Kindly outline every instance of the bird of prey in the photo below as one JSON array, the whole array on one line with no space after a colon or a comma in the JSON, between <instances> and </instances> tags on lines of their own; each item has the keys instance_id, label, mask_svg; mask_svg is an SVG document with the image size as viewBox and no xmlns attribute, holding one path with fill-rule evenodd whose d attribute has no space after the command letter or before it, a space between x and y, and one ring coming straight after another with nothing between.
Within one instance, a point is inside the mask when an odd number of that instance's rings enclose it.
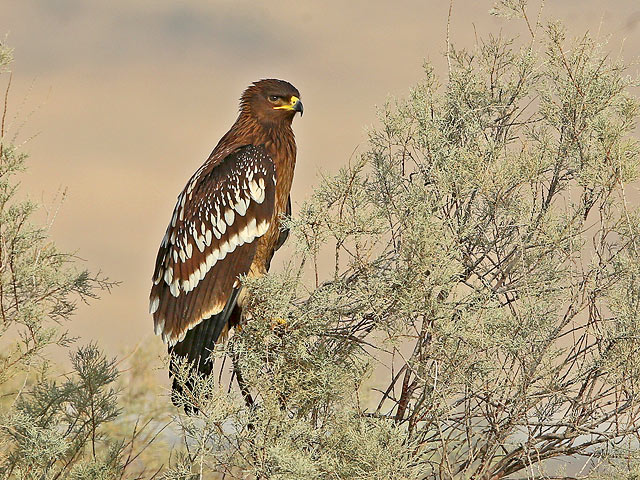
<instances>
[{"instance_id":1,"label":"bird of prey","mask_svg":"<svg viewBox=\"0 0 640 480\"><path fill-rule=\"evenodd\" d=\"M215 343L240 321L243 298L239 275L262 276L268 271L272 256L287 237L280 229L280 219L283 214L290 214L290 193L296 159L296 144L291 125L296 112L304 113L299 91L288 82L275 79L264 79L251 84L240 97L239 115L230 130L223 136L202 166L195 172L179 195L169 224L157 254L150 297L150 312L153 316L155 331L167 345L173 359L185 357L200 374L209 375L213 364L207 359ZM173 390L179 392L183 389L174 379Z\"/></svg>"}]
</instances>

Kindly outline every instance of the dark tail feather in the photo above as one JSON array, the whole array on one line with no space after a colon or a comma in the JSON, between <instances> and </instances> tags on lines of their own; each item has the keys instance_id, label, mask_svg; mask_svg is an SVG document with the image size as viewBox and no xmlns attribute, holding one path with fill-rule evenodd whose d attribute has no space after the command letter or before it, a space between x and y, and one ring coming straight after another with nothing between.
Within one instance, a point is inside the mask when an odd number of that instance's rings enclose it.
<instances>
[{"instance_id":1,"label":"dark tail feather","mask_svg":"<svg viewBox=\"0 0 640 480\"><path fill-rule=\"evenodd\" d=\"M171 356L169 373L171 377L177 368L176 362L184 358L191 364L191 371L205 377L210 375L213 369L213 361L209 358L216 342L227 325L239 317L239 308L236 304L240 289L234 289L225 307L221 312L206 319L186 333L184 340L169 348L169 352ZM172 386L172 402L177 406L183 404L180 400L183 396L184 390L192 390L193 383L192 379L183 385L174 378ZM196 413L197 409L184 407L187 414Z\"/></svg>"}]
</instances>

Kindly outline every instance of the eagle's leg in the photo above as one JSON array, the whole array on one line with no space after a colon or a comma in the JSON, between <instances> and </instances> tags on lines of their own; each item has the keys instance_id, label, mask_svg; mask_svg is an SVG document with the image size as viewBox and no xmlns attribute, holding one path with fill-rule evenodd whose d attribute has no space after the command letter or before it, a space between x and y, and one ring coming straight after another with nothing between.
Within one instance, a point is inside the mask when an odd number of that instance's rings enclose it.
<instances>
[{"instance_id":1,"label":"eagle's leg","mask_svg":"<svg viewBox=\"0 0 640 480\"><path fill-rule=\"evenodd\" d=\"M242 395L245 401L246 405L250 408L254 406L254 401L251 395L245 382L240 369L237 363L234 358L234 374Z\"/></svg>"},{"instance_id":2,"label":"eagle's leg","mask_svg":"<svg viewBox=\"0 0 640 480\"><path fill-rule=\"evenodd\" d=\"M254 402L247 385L243 378L239 365L239 356L235 348L234 338L229 340L229 349L233 367L232 376L229 385L229 391L231 387L234 377L235 377L245 402L248 407L252 407ZM241 325L243 324L243 314L241 306L243 302L245 291L242 287L235 290L238 293L235 306L229 319L229 328L241 329Z\"/></svg>"},{"instance_id":3,"label":"eagle's leg","mask_svg":"<svg viewBox=\"0 0 640 480\"><path fill-rule=\"evenodd\" d=\"M229 385L229 391L235 377L239 388L247 406L250 408L254 405L254 401L250 393L239 366L239 354L236 352L234 339L233 338L229 340L229 351L233 366L232 374ZM242 314L240 308L235 308L234 313L230 320L230 325L239 329L239 325Z\"/></svg>"}]
</instances>

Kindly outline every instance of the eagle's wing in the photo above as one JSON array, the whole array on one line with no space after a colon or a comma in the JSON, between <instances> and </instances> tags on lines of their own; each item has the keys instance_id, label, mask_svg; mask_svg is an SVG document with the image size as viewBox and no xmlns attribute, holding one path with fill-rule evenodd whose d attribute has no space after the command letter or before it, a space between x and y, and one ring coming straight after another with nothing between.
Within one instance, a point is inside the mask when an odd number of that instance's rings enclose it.
<instances>
[{"instance_id":1,"label":"eagle's wing","mask_svg":"<svg viewBox=\"0 0 640 480\"><path fill-rule=\"evenodd\" d=\"M238 276L248 272L255 254L257 241L269 228L274 209L276 174L274 164L262 145L246 145L229 154L212 168L197 171L178 198L172 218L158 252L150 297L150 311L153 315L156 333L170 346L182 341L188 331L206 319L223 311L234 293ZM228 315L219 315L218 319L226 321ZM223 326L215 325L215 331L221 331Z\"/></svg>"}]
</instances>

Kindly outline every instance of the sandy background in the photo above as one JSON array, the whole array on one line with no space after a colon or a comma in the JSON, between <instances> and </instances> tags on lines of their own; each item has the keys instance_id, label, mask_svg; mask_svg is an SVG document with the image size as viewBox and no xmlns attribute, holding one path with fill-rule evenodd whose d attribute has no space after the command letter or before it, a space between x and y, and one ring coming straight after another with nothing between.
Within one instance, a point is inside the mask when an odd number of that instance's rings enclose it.
<instances>
[{"instance_id":1,"label":"sandy background","mask_svg":"<svg viewBox=\"0 0 640 480\"><path fill-rule=\"evenodd\" d=\"M31 156L29 173L23 179L24 190L33 198L50 203L60 188L68 188L68 195L51 232L61 249L76 251L90 269L99 270L123 284L88 307L82 306L70 330L85 342L95 338L112 354L122 353L153 336L147 301L154 259L178 192L236 118L239 93L252 81L269 76L290 80L301 92L306 114L293 122L299 146L298 164L293 187L294 212L309 193L321 171L332 172L345 163L356 148L365 148L365 127L375 122L375 105L381 105L389 95L402 96L421 78L423 60L429 58L443 75L448 2L431 0L395 2L363 0L329 1L272 0L268 2L228 1L110 0L0 0L0 35L7 34L7 43L15 48L13 87L10 99L11 124ZM640 56L640 4L635 0L547 0L543 17L563 20L573 36L588 31L611 36L611 48L629 61ZM516 31L509 22L487 15L492 1L455 1L451 23L451 40L458 45L472 46L474 35Z\"/></svg>"}]
</instances>

